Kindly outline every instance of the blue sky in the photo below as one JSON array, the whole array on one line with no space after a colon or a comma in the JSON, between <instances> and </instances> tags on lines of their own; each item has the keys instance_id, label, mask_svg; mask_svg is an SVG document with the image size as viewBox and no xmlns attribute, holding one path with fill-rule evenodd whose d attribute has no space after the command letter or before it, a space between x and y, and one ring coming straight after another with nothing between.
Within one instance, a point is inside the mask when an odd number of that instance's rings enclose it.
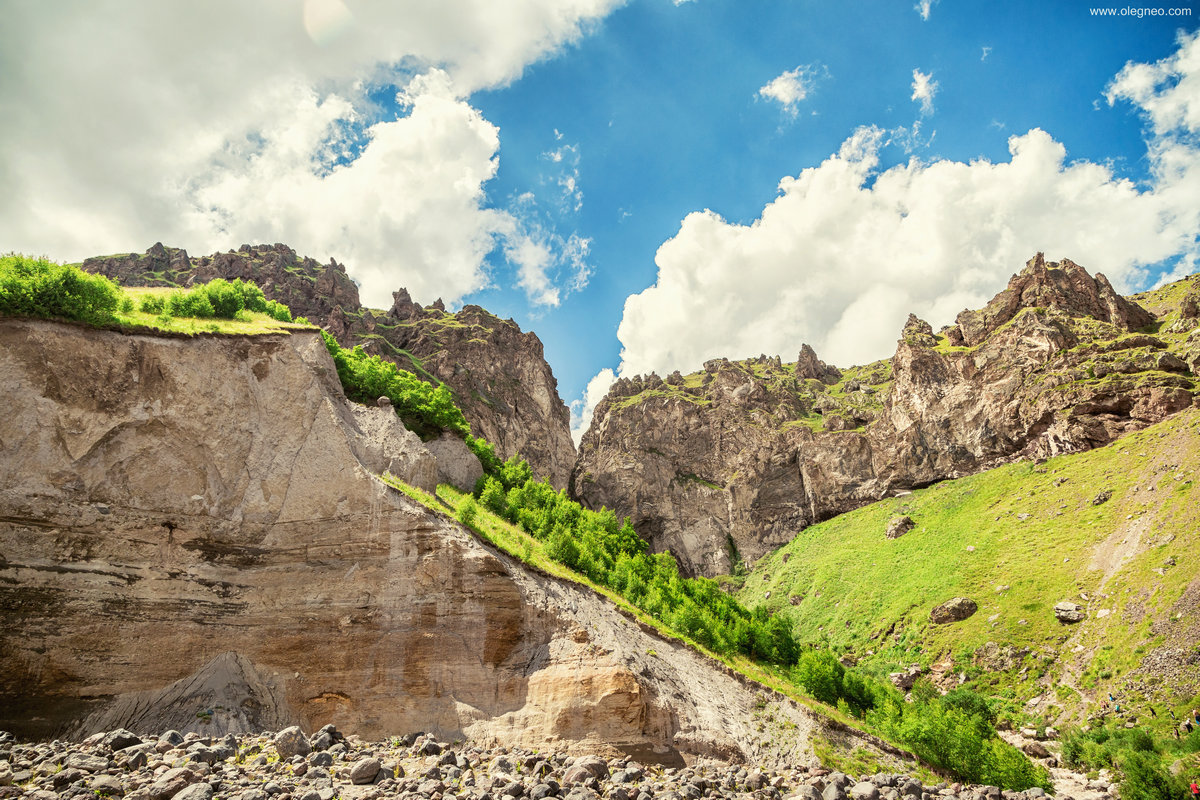
<instances>
[{"instance_id":1,"label":"blue sky","mask_svg":"<svg viewBox=\"0 0 1200 800\"><path fill-rule=\"evenodd\" d=\"M523 294L510 283L471 296L471 300L540 332L566 397L574 399L600 366L617 367L619 347L614 335L626 298L655 282L654 253L690 212L710 208L729 221L750 224L776 194L780 178L821 163L860 125L910 128L918 121L931 141L908 152L898 144L883 149L881 168L915 158L1008 160L1008 137L1040 126L1066 146L1069 158L1112 163L1115 173L1139 182L1148 179L1142 117L1126 103L1108 107L1103 90L1128 61L1155 61L1174 51L1178 19L1095 19L1079 2L946 3L933 6L926 21L909 3L746 2L701 0L676 6L668 2L638 2L614 11L588 36L556 58L529 67L522 79L505 88L478 93L470 101L501 129L500 171L487 192L495 205L530 190L558 227L590 238L591 277L586 291L565 298L558 309L531 312ZM776 75L809 64L816 74L810 96L797 104L794 118L779 104L757 94ZM542 156L564 142L578 148L580 210L555 208L558 166ZM919 104L911 100L914 68L930 74L938 85L933 112L922 119ZM578 358L580 351L600 352L603 358ZM678 364L685 372L700 365Z\"/></svg>"},{"instance_id":2,"label":"blue sky","mask_svg":"<svg viewBox=\"0 0 1200 800\"><path fill-rule=\"evenodd\" d=\"M981 306L1036 251L1073 259L1131 291L1195 269L1200 220L1200 61L1195 0L1164 0L1160 8L1191 15L1097 17L1081 2L811 2L795 0L452 0L432 6L419 0L268 0L252 6L224 0L199 5L10 1L0 43L0 102L12 122L0 135L0 181L13 188L0 203L0 247L73 260L94 253L144 249L158 239L200 254L253 242L285 241L304 254L345 263L371 305L386 306L392 289L406 285L421 302L477 303L538 333L579 428L616 374L696 370L706 358L779 353L789 360L808 341L825 359L844 365L888 356L909 310L940 327L963 308ZM39 59L38 53L68 51L75 59Z\"/></svg>"}]
</instances>

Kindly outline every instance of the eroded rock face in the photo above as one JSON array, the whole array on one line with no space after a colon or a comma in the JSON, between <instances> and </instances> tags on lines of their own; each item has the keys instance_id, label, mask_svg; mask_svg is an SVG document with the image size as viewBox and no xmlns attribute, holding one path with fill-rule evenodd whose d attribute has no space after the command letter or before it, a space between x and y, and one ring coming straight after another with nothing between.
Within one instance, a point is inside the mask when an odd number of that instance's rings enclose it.
<instances>
[{"instance_id":1,"label":"eroded rock face","mask_svg":"<svg viewBox=\"0 0 1200 800\"><path fill-rule=\"evenodd\" d=\"M476 435L488 439L503 459L519 453L540 477L548 477L557 488L565 487L576 458L569 430L569 411L557 393L557 382L544 358L542 343L533 332L524 332L511 320L501 320L478 306L467 306L455 314L447 314L441 300L423 308L402 288L395 292L393 305L387 312L362 308L356 286L336 260L326 265L298 255L287 245L242 245L239 250L191 259L184 250L156 244L145 253L86 259L83 269L115 278L126 285L183 286L218 278L247 280L259 284L267 297L287 304L293 312L328 330L345 347L362 346L367 352L391 361L424 379L447 384Z\"/></svg>"},{"instance_id":2,"label":"eroded rock face","mask_svg":"<svg viewBox=\"0 0 1200 800\"><path fill-rule=\"evenodd\" d=\"M672 551L685 573L710 575L730 572L737 557L752 561L790 540L796 531L813 521L817 509L828 514L830 506L814 495L845 471L859 474L865 450L825 447L824 438L855 437L853 433L817 437L814 430L824 418L813 410L820 405L826 416L840 415L858 425L880 411L878 397L868 382L835 396L821 379L797 377L793 366L764 356L739 363L721 359L708 362L703 372L675 385L655 376L619 380L597 409L591 427L583 438L573 480L573 493L588 507L606 506L629 518L637 531L658 551ZM870 380L886 381L886 365L880 364ZM816 362L815 374L833 377Z\"/></svg>"},{"instance_id":3,"label":"eroded rock face","mask_svg":"<svg viewBox=\"0 0 1200 800\"><path fill-rule=\"evenodd\" d=\"M662 381L655 376L618 380L598 408L582 443L572 482L575 495L589 507L605 505L631 520L654 550L671 550L685 570L710 576L730 571L734 551L749 562L789 540L805 526L894 493L977 472L1018 457L1036 458L1100 446L1193 405L1196 394L1191 338L1136 332L1155 318L1138 304L1116 295L1102 275L1094 279L1073 262L1047 263L1039 255L982 311L959 314L959 324L936 337L927 323L910 315L892 360L833 374L808 350L795 365L764 357L743 362L709 361L703 372Z\"/></svg>"},{"instance_id":4,"label":"eroded rock face","mask_svg":"<svg viewBox=\"0 0 1200 800\"><path fill-rule=\"evenodd\" d=\"M0 728L29 737L159 725L214 733L295 723L310 731L332 722L348 733L379 737L421 729L446 738L630 755L642 761L679 762L683 754L793 761L806 758L815 718L790 702L766 694L774 718L798 726L792 735L769 738L752 729L754 704L765 696L683 645L650 635L592 591L538 575L374 478L360 457L362 431L341 395L332 363L315 332L287 336L170 338L123 334L49 322L0 319L0 391L7 406L0 427Z\"/></svg>"}]
</instances>

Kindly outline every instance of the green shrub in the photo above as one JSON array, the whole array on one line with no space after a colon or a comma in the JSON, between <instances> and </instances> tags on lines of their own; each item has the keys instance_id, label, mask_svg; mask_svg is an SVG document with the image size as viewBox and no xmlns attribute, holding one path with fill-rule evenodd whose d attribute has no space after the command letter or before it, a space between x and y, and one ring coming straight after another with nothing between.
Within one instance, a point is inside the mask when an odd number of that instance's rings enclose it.
<instances>
[{"instance_id":1,"label":"green shrub","mask_svg":"<svg viewBox=\"0 0 1200 800\"><path fill-rule=\"evenodd\" d=\"M269 303L266 299L260 287L251 282L245 282L240 279L235 279L231 284L240 295L242 308L252 312L269 313L268 309Z\"/></svg>"},{"instance_id":2,"label":"green shrub","mask_svg":"<svg viewBox=\"0 0 1200 800\"><path fill-rule=\"evenodd\" d=\"M1140 751L1128 751L1117 765L1121 771L1120 796L1124 798L1138 798L1138 800L1176 800L1187 796L1187 787L1183 780L1172 776L1162 767L1158 755L1152 752Z\"/></svg>"},{"instance_id":3,"label":"green shrub","mask_svg":"<svg viewBox=\"0 0 1200 800\"><path fill-rule=\"evenodd\" d=\"M163 313L166 309L166 303L167 299L162 295L153 294L144 296L141 301L140 310L144 312L158 315Z\"/></svg>"},{"instance_id":4,"label":"green shrub","mask_svg":"<svg viewBox=\"0 0 1200 800\"><path fill-rule=\"evenodd\" d=\"M394 410L408 428L427 441L446 430L462 436L469 434L470 428L462 413L455 404L450 390L443 385L435 387L419 379L414 375L375 355L367 355L360 346L349 350L342 348L329 333L322 331L326 346L333 360L345 394L352 401L365 404L374 404L380 396L386 396L391 400Z\"/></svg>"},{"instance_id":5,"label":"green shrub","mask_svg":"<svg viewBox=\"0 0 1200 800\"><path fill-rule=\"evenodd\" d=\"M10 254L0 258L0 314L76 320L94 324L102 324L112 322L121 302L122 292L111 280L102 276L87 274L75 266L57 264L46 259Z\"/></svg>"},{"instance_id":6,"label":"green shrub","mask_svg":"<svg viewBox=\"0 0 1200 800\"><path fill-rule=\"evenodd\" d=\"M292 322L293 320L290 310L287 306L274 300L266 301L262 310L275 320L282 322Z\"/></svg>"},{"instance_id":7,"label":"green shrub","mask_svg":"<svg viewBox=\"0 0 1200 800\"><path fill-rule=\"evenodd\" d=\"M206 292L199 288L194 288L186 292L174 292L169 295L166 302L166 310L171 316L178 317L203 318L211 318L215 316L215 310Z\"/></svg>"},{"instance_id":8,"label":"green shrub","mask_svg":"<svg viewBox=\"0 0 1200 800\"><path fill-rule=\"evenodd\" d=\"M465 495L457 506L457 517L463 524L469 527L473 526L477 516L478 510L475 499L470 495Z\"/></svg>"},{"instance_id":9,"label":"green shrub","mask_svg":"<svg viewBox=\"0 0 1200 800\"><path fill-rule=\"evenodd\" d=\"M243 293L244 284L236 286L218 277L198 288L206 297L213 311L212 316L224 319L233 319L245 306L245 301Z\"/></svg>"}]
</instances>

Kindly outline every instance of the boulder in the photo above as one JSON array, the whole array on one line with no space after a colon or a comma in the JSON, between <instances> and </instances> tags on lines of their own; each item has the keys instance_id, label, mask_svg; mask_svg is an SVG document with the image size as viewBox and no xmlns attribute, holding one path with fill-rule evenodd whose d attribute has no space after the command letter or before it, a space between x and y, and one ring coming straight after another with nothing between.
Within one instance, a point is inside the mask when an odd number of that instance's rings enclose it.
<instances>
[{"instance_id":1,"label":"boulder","mask_svg":"<svg viewBox=\"0 0 1200 800\"><path fill-rule=\"evenodd\" d=\"M895 539L900 537L911 530L915 524L911 518L906 515L900 515L892 518L889 522L886 529L885 535L887 539Z\"/></svg>"},{"instance_id":2,"label":"boulder","mask_svg":"<svg viewBox=\"0 0 1200 800\"><path fill-rule=\"evenodd\" d=\"M1032 758L1047 758L1051 755L1047 748L1041 742L1033 741L1025 744L1021 749L1026 755Z\"/></svg>"},{"instance_id":3,"label":"boulder","mask_svg":"<svg viewBox=\"0 0 1200 800\"><path fill-rule=\"evenodd\" d=\"M1061 622L1065 624L1072 624L1080 622L1086 618L1086 614L1080 605L1070 601L1061 601L1055 605L1053 610L1056 618Z\"/></svg>"},{"instance_id":4,"label":"boulder","mask_svg":"<svg viewBox=\"0 0 1200 800\"><path fill-rule=\"evenodd\" d=\"M888 676L890 680L896 688L903 692L911 690L918 677L924 673L925 669L919 665L912 665L906 671L892 673Z\"/></svg>"},{"instance_id":5,"label":"boulder","mask_svg":"<svg viewBox=\"0 0 1200 800\"><path fill-rule=\"evenodd\" d=\"M475 484L483 474L483 468L475 454L468 448L464 440L451 433L443 433L440 437L426 444L426 448L433 454L436 460L437 476L437 483L447 483L464 491L470 491L474 489Z\"/></svg>"},{"instance_id":6,"label":"boulder","mask_svg":"<svg viewBox=\"0 0 1200 800\"><path fill-rule=\"evenodd\" d=\"M967 619L978 611L978 607L974 600L963 597L956 597L943 603L932 610L930 616L931 621L936 624L947 624Z\"/></svg>"},{"instance_id":7,"label":"boulder","mask_svg":"<svg viewBox=\"0 0 1200 800\"><path fill-rule=\"evenodd\" d=\"M394 411L390 403L375 407L351 404L350 409L361 435L353 441L355 451L365 467L377 474L390 473L406 483L429 492L435 492L438 479L438 461L414 433L410 432Z\"/></svg>"},{"instance_id":8,"label":"boulder","mask_svg":"<svg viewBox=\"0 0 1200 800\"><path fill-rule=\"evenodd\" d=\"M289 726L275 735L273 743L279 755L281 760L286 761L298 755L303 756L311 752L311 747L308 740L298 726Z\"/></svg>"},{"instance_id":9,"label":"boulder","mask_svg":"<svg viewBox=\"0 0 1200 800\"><path fill-rule=\"evenodd\" d=\"M381 762L378 758L370 757L364 757L355 762L351 767L349 775L352 784L357 785L364 785L374 783L382 768Z\"/></svg>"},{"instance_id":10,"label":"boulder","mask_svg":"<svg viewBox=\"0 0 1200 800\"><path fill-rule=\"evenodd\" d=\"M598 756L588 755L576 759L566 771L563 778L564 784L585 782L589 777L599 780L603 780L609 777L609 769L606 761Z\"/></svg>"}]
</instances>

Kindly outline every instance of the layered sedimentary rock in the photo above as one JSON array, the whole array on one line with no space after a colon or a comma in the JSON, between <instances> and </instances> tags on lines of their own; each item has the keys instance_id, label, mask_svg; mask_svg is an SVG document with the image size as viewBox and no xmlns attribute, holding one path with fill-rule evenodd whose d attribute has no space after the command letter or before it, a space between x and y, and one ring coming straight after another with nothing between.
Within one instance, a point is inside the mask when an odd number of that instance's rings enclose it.
<instances>
[{"instance_id":1,"label":"layered sedimentary rock","mask_svg":"<svg viewBox=\"0 0 1200 800\"><path fill-rule=\"evenodd\" d=\"M809 754L809 734L822 723L794 704L746 685L684 645L649 634L592 591L536 574L371 475L391 447L377 430L367 432L346 403L319 334L173 338L100 331L60 323L3 319L0 328L0 516L0 728L28 737L162 723L212 733L295 722L312 731L327 723L370 738L424 729L442 738L631 754L644 761L676 762L690 754L797 761ZM788 733L755 722L756 705Z\"/></svg>"},{"instance_id":2,"label":"layered sedimentary rock","mask_svg":"<svg viewBox=\"0 0 1200 800\"><path fill-rule=\"evenodd\" d=\"M1074 262L1047 263L1039 253L984 310L962 312L955 325L935 335L928 323L910 315L892 360L840 371L821 362L806 344L794 365L766 356L742 362L709 361L702 373L618 380L598 408L582 444L571 487L587 506L605 505L626 516L656 550L671 550L687 571L709 575L731 571L739 557L752 561L788 540L808 525L895 492L978 471L1014 457L1034 457L1098 446L1192 405L1196 389L1196 323L1189 323L1188 288L1156 316L1132 300L1118 296L1101 274L1093 278Z\"/></svg>"},{"instance_id":3,"label":"layered sedimentary rock","mask_svg":"<svg viewBox=\"0 0 1200 800\"><path fill-rule=\"evenodd\" d=\"M287 245L244 245L238 250L191 259L185 251L156 244L143 254L127 254L86 259L83 269L113 278L127 285L183 286L216 278L249 280L259 285L267 297L287 304L293 313L329 330L345 348L358 345L433 383L443 382L451 388L475 435L488 439L503 458L520 453L540 477L548 477L559 488L565 486L576 457L569 429L569 412L558 394L556 380L544 357L542 343L533 332L522 332L513 320L501 320L478 306L468 306L451 315L439 300L426 308L412 301L405 289L396 291L391 309L372 311L361 306L357 287L337 261L324 264L299 256Z\"/></svg>"}]
</instances>

